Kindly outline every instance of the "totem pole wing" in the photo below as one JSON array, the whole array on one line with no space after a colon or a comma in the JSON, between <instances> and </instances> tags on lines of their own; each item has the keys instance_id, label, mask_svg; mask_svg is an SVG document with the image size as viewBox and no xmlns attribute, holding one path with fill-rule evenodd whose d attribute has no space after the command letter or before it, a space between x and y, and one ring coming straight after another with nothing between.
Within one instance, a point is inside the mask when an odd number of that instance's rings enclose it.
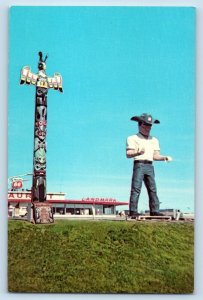
<instances>
[{"instance_id":1,"label":"totem pole wing","mask_svg":"<svg viewBox=\"0 0 203 300\"><path fill-rule=\"evenodd\" d=\"M31 84L36 85L38 77L38 75L34 73L32 73L30 68L29 66L25 66L21 69L21 73L20 84L29 84L27 85Z\"/></svg>"},{"instance_id":2,"label":"totem pole wing","mask_svg":"<svg viewBox=\"0 0 203 300\"><path fill-rule=\"evenodd\" d=\"M61 92L63 92L62 83L62 77L59 73L55 73L54 76L55 77L47 77L48 85L49 88L54 88L52 89L59 90Z\"/></svg>"}]
</instances>

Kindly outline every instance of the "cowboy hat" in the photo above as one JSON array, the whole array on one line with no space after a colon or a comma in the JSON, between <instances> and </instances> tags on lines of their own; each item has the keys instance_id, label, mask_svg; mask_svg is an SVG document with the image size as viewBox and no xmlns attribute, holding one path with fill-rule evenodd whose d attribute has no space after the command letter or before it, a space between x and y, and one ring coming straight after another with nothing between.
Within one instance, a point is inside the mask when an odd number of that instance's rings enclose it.
<instances>
[{"instance_id":1,"label":"cowboy hat","mask_svg":"<svg viewBox=\"0 0 203 300\"><path fill-rule=\"evenodd\" d=\"M155 124L159 124L160 122L159 120L155 119L153 119L153 118L150 114L144 113L140 116L134 116L130 119L133 121L141 122L147 124L151 125L155 123Z\"/></svg>"}]
</instances>

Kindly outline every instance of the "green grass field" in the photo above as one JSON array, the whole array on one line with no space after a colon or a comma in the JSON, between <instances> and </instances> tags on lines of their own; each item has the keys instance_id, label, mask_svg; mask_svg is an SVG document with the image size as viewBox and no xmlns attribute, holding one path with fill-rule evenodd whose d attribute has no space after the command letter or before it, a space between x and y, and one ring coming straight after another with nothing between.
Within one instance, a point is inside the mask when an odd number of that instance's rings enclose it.
<instances>
[{"instance_id":1,"label":"green grass field","mask_svg":"<svg viewBox=\"0 0 203 300\"><path fill-rule=\"evenodd\" d=\"M35 225L21 221L9 221L8 228L8 291L14 292L95 293L193 293L193 255L194 223L145 222L107 221L57 221L51 225Z\"/></svg>"}]
</instances>

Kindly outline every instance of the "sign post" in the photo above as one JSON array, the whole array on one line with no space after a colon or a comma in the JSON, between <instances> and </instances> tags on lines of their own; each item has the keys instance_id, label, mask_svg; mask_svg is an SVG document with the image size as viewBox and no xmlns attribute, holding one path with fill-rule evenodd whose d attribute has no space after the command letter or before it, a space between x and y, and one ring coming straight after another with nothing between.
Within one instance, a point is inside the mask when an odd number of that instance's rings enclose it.
<instances>
[{"instance_id":1,"label":"sign post","mask_svg":"<svg viewBox=\"0 0 203 300\"><path fill-rule=\"evenodd\" d=\"M31 200L32 204L34 222L37 224L49 223L53 223L54 221L51 204L47 203L46 190L46 144L47 122L47 99L48 89L51 88L63 92L62 85L62 78L59 73L55 73L53 78L46 75L46 61L48 57L47 54L43 61L43 57L42 52L39 52L38 73L36 74L32 73L30 67L24 66L21 71L21 75L20 84L25 84L29 85L31 84L36 86L35 102L34 133L34 140L33 163L32 192Z\"/></svg>"}]
</instances>

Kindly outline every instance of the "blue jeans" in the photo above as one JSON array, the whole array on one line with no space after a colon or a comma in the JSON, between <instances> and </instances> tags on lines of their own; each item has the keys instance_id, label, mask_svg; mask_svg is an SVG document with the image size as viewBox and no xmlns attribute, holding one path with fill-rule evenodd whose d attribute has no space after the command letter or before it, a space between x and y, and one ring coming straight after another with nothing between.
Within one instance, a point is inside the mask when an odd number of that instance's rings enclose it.
<instances>
[{"instance_id":1,"label":"blue jeans","mask_svg":"<svg viewBox=\"0 0 203 300\"><path fill-rule=\"evenodd\" d=\"M152 164L136 163L134 163L133 174L132 178L131 191L129 209L132 212L137 212L139 196L141 191L142 184L143 180L146 186L149 198L149 205L150 213L155 212L159 212L159 200L157 195L157 191L156 187L155 178L154 168Z\"/></svg>"}]
</instances>

